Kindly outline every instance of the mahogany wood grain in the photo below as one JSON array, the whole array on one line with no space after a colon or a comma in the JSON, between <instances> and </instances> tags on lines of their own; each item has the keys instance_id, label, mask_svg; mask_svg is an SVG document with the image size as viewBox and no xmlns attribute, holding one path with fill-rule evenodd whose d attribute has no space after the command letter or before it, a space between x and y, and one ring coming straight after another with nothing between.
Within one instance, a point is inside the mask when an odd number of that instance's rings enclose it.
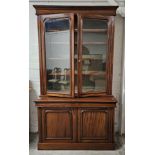
<instances>
[{"instance_id":1,"label":"mahogany wood grain","mask_svg":"<svg viewBox=\"0 0 155 155\"><path fill-rule=\"evenodd\" d=\"M37 110L38 114L38 125L39 139L40 144L41 143L43 139L42 136L42 122L41 124L42 120L42 110L39 106L37 109L38 111Z\"/></svg>"},{"instance_id":2,"label":"mahogany wood grain","mask_svg":"<svg viewBox=\"0 0 155 155\"><path fill-rule=\"evenodd\" d=\"M113 119L112 117L114 114L113 108L102 108L96 107L92 108L88 107L90 108L79 108L78 118L79 120L79 141L82 142L114 142L113 139L113 134L111 130L112 130L113 126L111 126ZM112 137L111 135L112 133Z\"/></svg>"},{"instance_id":3,"label":"mahogany wood grain","mask_svg":"<svg viewBox=\"0 0 155 155\"><path fill-rule=\"evenodd\" d=\"M41 150L111 150L115 149L115 144L113 143L38 143L38 149Z\"/></svg>"},{"instance_id":4,"label":"mahogany wood grain","mask_svg":"<svg viewBox=\"0 0 155 155\"><path fill-rule=\"evenodd\" d=\"M99 140L106 139L108 135L107 118L108 117L107 112L106 110L96 109L81 109L80 112L80 132L81 132L80 136L80 140Z\"/></svg>"},{"instance_id":5,"label":"mahogany wood grain","mask_svg":"<svg viewBox=\"0 0 155 155\"><path fill-rule=\"evenodd\" d=\"M67 140L68 142L73 140L73 116L71 109L68 108L68 109L63 108L59 109L51 109L47 108L49 109L43 109L42 113L43 121L43 137L43 141L47 140L58 141L65 141Z\"/></svg>"},{"instance_id":6,"label":"mahogany wood grain","mask_svg":"<svg viewBox=\"0 0 155 155\"><path fill-rule=\"evenodd\" d=\"M41 20L40 19L41 25L41 52L40 50L41 54L41 56L42 62L41 60L42 64L42 71L43 75L41 80L42 80L43 91L43 95L47 94L46 93L47 87L47 82L46 78L47 80L46 69L46 55L45 40L45 27L42 17L40 18Z\"/></svg>"},{"instance_id":7,"label":"mahogany wood grain","mask_svg":"<svg viewBox=\"0 0 155 155\"><path fill-rule=\"evenodd\" d=\"M43 65L42 58L42 54L41 50L42 52L42 47L41 34L42 34L41 29L41 16L39 16L37 17L38 27L38 39L39 43L38 41L39 45L39 59L40 73L40 94L44 95L44 90L43 86L44 88L43 81L43 75L44 77L43 70Z\"/></svg>"},{"instance_id":8,"label":"mahogany wood grain","mask_svg":"<svg viewBox=\"0 0 155 155\"><path fill-rule=\"evenodd\" d=\"M54 108L58 107L56 108L69 107L75 108L80 107L101 107L99 108L104 107L104 108L107 107L111 107L115 108L116 106L116 104L114 103L64 103L66 102L58 103L53 103L46 102L42 103L37 103L37 105L35 106L40 107L50 107L48 108L52 107Z\"/></svg>"},{"instance_id":9,"label":"mahogany wood grain","mask_svg":"<svg viewBox=\"0 0 155 155\"><path fill-rule=\"evenodd\" d=\"M107 89L107 94L110 95L112 94L112 84L113 68L113 56L114 40L114 17L111 16L110 18L110 22L108 24L108 51L107 55L108 53L107 66L108 81L107 84L108 82Z\"/></svg>"},{"instance_id":10,"label":"mahogany wood grain","mask_svg":"<svg viewBox=\"0 0 155 155\"><path fill-rule=\"evenodd\" d=\"M36 10L36 15L52 14L61 13L70 13L68 12L75 13L79 13L90 14L90 12L94 14L102 14L110 16L115 16L116 14L116 8L117 10L118 6L58 6L42 5L34 5L34 7Z\"/></svg>"},{"instance_id":11,"label":"mahogany wood grain","mask_svg":"<svg viewBox=\"0 0 155 155\"><path fill-rule=\"evenodd\" d=\"M42 96L37 99L33 101L37 103L36 106L39 103L45 103L43 102L50 103L61 103L59 102L66 103L82 103L80 102L87 103L116 103L117 101L115 97L114 96L110 96L96 97L89 97L77 98L79 97L75 98L68 98L62 97L64 98L56 97L50 97L46 96Z\"/></svg>"}]
</instances>

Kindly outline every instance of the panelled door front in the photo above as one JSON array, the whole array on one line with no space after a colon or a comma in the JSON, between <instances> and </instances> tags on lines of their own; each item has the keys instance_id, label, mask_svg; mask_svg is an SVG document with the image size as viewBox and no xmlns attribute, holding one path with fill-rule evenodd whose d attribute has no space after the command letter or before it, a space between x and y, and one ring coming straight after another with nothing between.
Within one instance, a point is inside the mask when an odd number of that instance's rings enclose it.
<instances>
[{"instance_id":1,"label":"panelled door front","mask_svg":"<svg viewBox=\"0 0 155 155\"><path fill-rule=\"evenodd\" d=\"M114 109L112 108L61 108L43 108L42 113L42 122L41 120L42 126L42 138L43 142L98 142L113 142L113 119Z\"/></svg>"},{"instance_id":2,"label":"panelled door front","mask_svg":"<svg viewBox=\"0 0 155 155\"><path fill-rule=\"evenodd\" d=\"M74 110L70 108L47 108L46 110L46 108L42 110L42 130L43 142L74 142L76 139L76 114L75 110Z\"/></svg>"},{"instance_id":3,"label":"panelled door front","mask_svg":"<svg viewBox=\"0 0 155 155\"><path fill-rule=\"evenodd\" d=\"M113 120L112 116L113 114L113 109L100 108L83 108L78 110L78 141L81 142L111 142L114 140L112 139L113 135L113 128L112 124Z\"/></svg>"}]
</instances>

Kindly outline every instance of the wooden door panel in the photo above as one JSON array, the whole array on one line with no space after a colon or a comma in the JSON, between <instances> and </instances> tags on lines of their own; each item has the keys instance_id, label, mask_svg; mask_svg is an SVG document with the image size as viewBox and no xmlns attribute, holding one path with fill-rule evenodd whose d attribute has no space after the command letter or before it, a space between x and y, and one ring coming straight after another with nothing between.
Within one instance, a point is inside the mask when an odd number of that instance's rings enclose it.
<instances>
[{"instance_id":1,"label":"wooden door panel","mask_svg":"<svg viewBox=\"0 0 155 155\"><path fill-rule=\"evenodd\" d=\"M46 127L47 131L47 135L46 136L50 138L65 138L63 137L70 138L71 136L71 129L72 131L71 122L71 117L69 112L59 112L55 111L57 112L48 112L46 115L47 129Z\"/></svg>"},{"instance_id":2,"label":"wooden door panel","mask_svg":"<svg viewBox=\"0 0 155 155\"><path fill-rule=\"evenodd\" d=\"M43 111L43 118L42 122L43 130L43 140L47 142L48 141L72 141L74 140L74 136L73 131L75 127L74 118L76 116L72 116L74 115L74 111L70 109L46 109L44 110Z\"/></svg>"},{"instance_id":3,"label":"wooden door panel","mask_svg":"<svg viewBox=\"0 0 155 155\"><path fill-rule=\"evenodd\" d=\"M111 136L110 136L112 129L111 123L112 123L110 114L111 112L110 110L106 109L100 109L92 108L88 109L84 108L86 109L80 109L78 112L79 122L78 120L79 132L79 139L77 139L81 142L103 142L107 141L111 139Z\"/></svg>"},{"instance_id":4,"label":"wooden door panel","mask_svg":"<svg viewBox=\"0 0 155 155\"><path fill-rule=\"evenodd\" d=\"M106 136L107 128L107 114L106 112L90 111L83 111L82 118L82 137L85 138L99 138L104 137Z\"/></svg>"}]
</instances>

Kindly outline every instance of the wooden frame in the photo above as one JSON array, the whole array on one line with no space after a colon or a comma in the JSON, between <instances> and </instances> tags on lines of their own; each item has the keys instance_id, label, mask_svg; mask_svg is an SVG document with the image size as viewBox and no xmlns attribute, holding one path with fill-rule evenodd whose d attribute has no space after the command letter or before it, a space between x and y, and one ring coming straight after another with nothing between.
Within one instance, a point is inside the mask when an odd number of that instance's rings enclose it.
<instances>
[{"instance_id":1,"label":"wooden frame","mask_svg":"<svg viewBox=\"0 0 155 155\"><path fill-rule=\"evenodd\" d=\"M114 127L112 122L113 120L113 116L114 112L113 107L93 107L95 108L89 107L85 107L87 108L78 108L78 141L81 142L102 142L102 143L106 142L110 143L108 142L114 143ZM88 117L86 118L91 118L92 119L84 119L88 121L89 120L89 122L83 121L83 115L84 113L88 113ZM87 130L84 132L90 135L92 136L90 137L84 137L83 134L84 130ZM104 118L103 115L100 114L103 113L105 114L105 119L107 120L101 120ZM105 124L105 131L103 131L103 127L100 126L104 126ZM85 125L85 128L83 129L82 125ZM93 125L91 126L91 122L93 122ZM104 136L99 135L100 134L104 134ZM97 136L93 135L96 134L99 136ZM98 118L97 120L97 116L98 114ZM100 130L100 131L98 130L99 128ZM93 118L94 116L94 120ZM91 127L91 131L90 130ZM97 132L94 132L95 131Z\"/></svg>"},{"instance_id":2,"label":"wooden frame","mask_svg":"<svg viewBox=\"0 0 155 155\"><path fill-rule=\"evenodd\" d=\"M112 30L114 29L113 20L111 17L98 14L94 14L90 15L86 14L78 14L78 34L79 32L78 41L78 45L79 43L78 50L78 75L79 73L78 80L78 96L100 96L111 95L112 91L112 70L113 52L113 37L110 37L114 35ZM82 69L81 71L82 65L82 50L83 38L82 40L83 32L83 20L84 18L91 19L98 19L107 20L108 28L108 48L106 54L106 90L105 92L99 91L93 92L95 91L89 92L87 92L83 93L82 90Z\"/></svg>"},{"instance_id":3,"label":"wooden frame","mask_svg":"<svg viewBox=\"0 0 155 155\"><path fill-rule=\"evenodd\" d=\"M46 15L38 16L38 20L39 38L39 49L40 71L40 84L41 90L40 88L41 95L53 96L66 97L74 97L74 14L70 13L70 14L65 13L67 14L62 14ZM67 18L69 19L70 29L69 27L70 33L70 66L71 70L70 71L70 94L57 93L51 92L53 93L49 93L47 90L47 83L46 66L46 56L45 39L45 29L44 24L47 19L58 19L56 18L64 19L62 18Z\"/></svg>"},{"instance_id":4,"label":"wooden frame","mask_svg":"<svg viewBox=\"0 0 155 155\"><path fill-rule=\"evenodd\" d=\"M71 108L43 108L42 111L42 136L43 142L75 142L76 136L76 127L75 114L75 110L74 110ZM54 122L52 124L47 122L48 119L47 114L49 114L55 116L54 118L53 116L53 120ZM47 132L48 130L52 130L53 136L55 133L55 136L53 137L48 137ZM69 118L68 120L64 119L55 119L58 118L61 114L64 118L66 114L67 114ZM69 130L69 136L67 136L63 133L66 132L68 132L65 130ZM65 129L63 126L64 124L66 127ZM63 136L58 136L58 134L60 134ZM54 127L55 131L51 129L53 129ZM61 124L65 121L65 123ZM69 126L66 125L70 124L69 125ZM62 130L63 128L64 130L64 131ZM59 132L58 130L59 128Z\"/></svg>"}]
</instances>

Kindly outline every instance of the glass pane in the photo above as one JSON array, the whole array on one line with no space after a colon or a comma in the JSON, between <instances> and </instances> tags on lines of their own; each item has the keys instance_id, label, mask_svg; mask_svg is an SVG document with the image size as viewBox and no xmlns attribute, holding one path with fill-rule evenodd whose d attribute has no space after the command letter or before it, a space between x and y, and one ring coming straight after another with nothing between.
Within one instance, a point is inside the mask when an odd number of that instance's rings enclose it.
<instances>
[{"instance_id":1,"label":"glass pane","mask_svg":"<svg viewBox=\"0 0 155 155\"><path fill-rule=\"evenodd\" d=\"M82 92L105 92L106 90L106 63L107 43L108 39L107 34L107 20L95 19L84 19L83 21L83 25L82 34L83 32L82 39Z\"/></svg>"},{"instance_id":2,"label":"glass pane","mask_svg":"<svg viewBox=\"0 0 155 155\"><path fill-rule=\"evenodd\" d=\"M50 19L45 22L45 38L46 56L46 60L47 80L47 86L48 92L52 92L65 94L69 94L70 92L70 36L69 23L69 19L67 18L63 18L61 19Z\"/></svg>"}]
</instances>

